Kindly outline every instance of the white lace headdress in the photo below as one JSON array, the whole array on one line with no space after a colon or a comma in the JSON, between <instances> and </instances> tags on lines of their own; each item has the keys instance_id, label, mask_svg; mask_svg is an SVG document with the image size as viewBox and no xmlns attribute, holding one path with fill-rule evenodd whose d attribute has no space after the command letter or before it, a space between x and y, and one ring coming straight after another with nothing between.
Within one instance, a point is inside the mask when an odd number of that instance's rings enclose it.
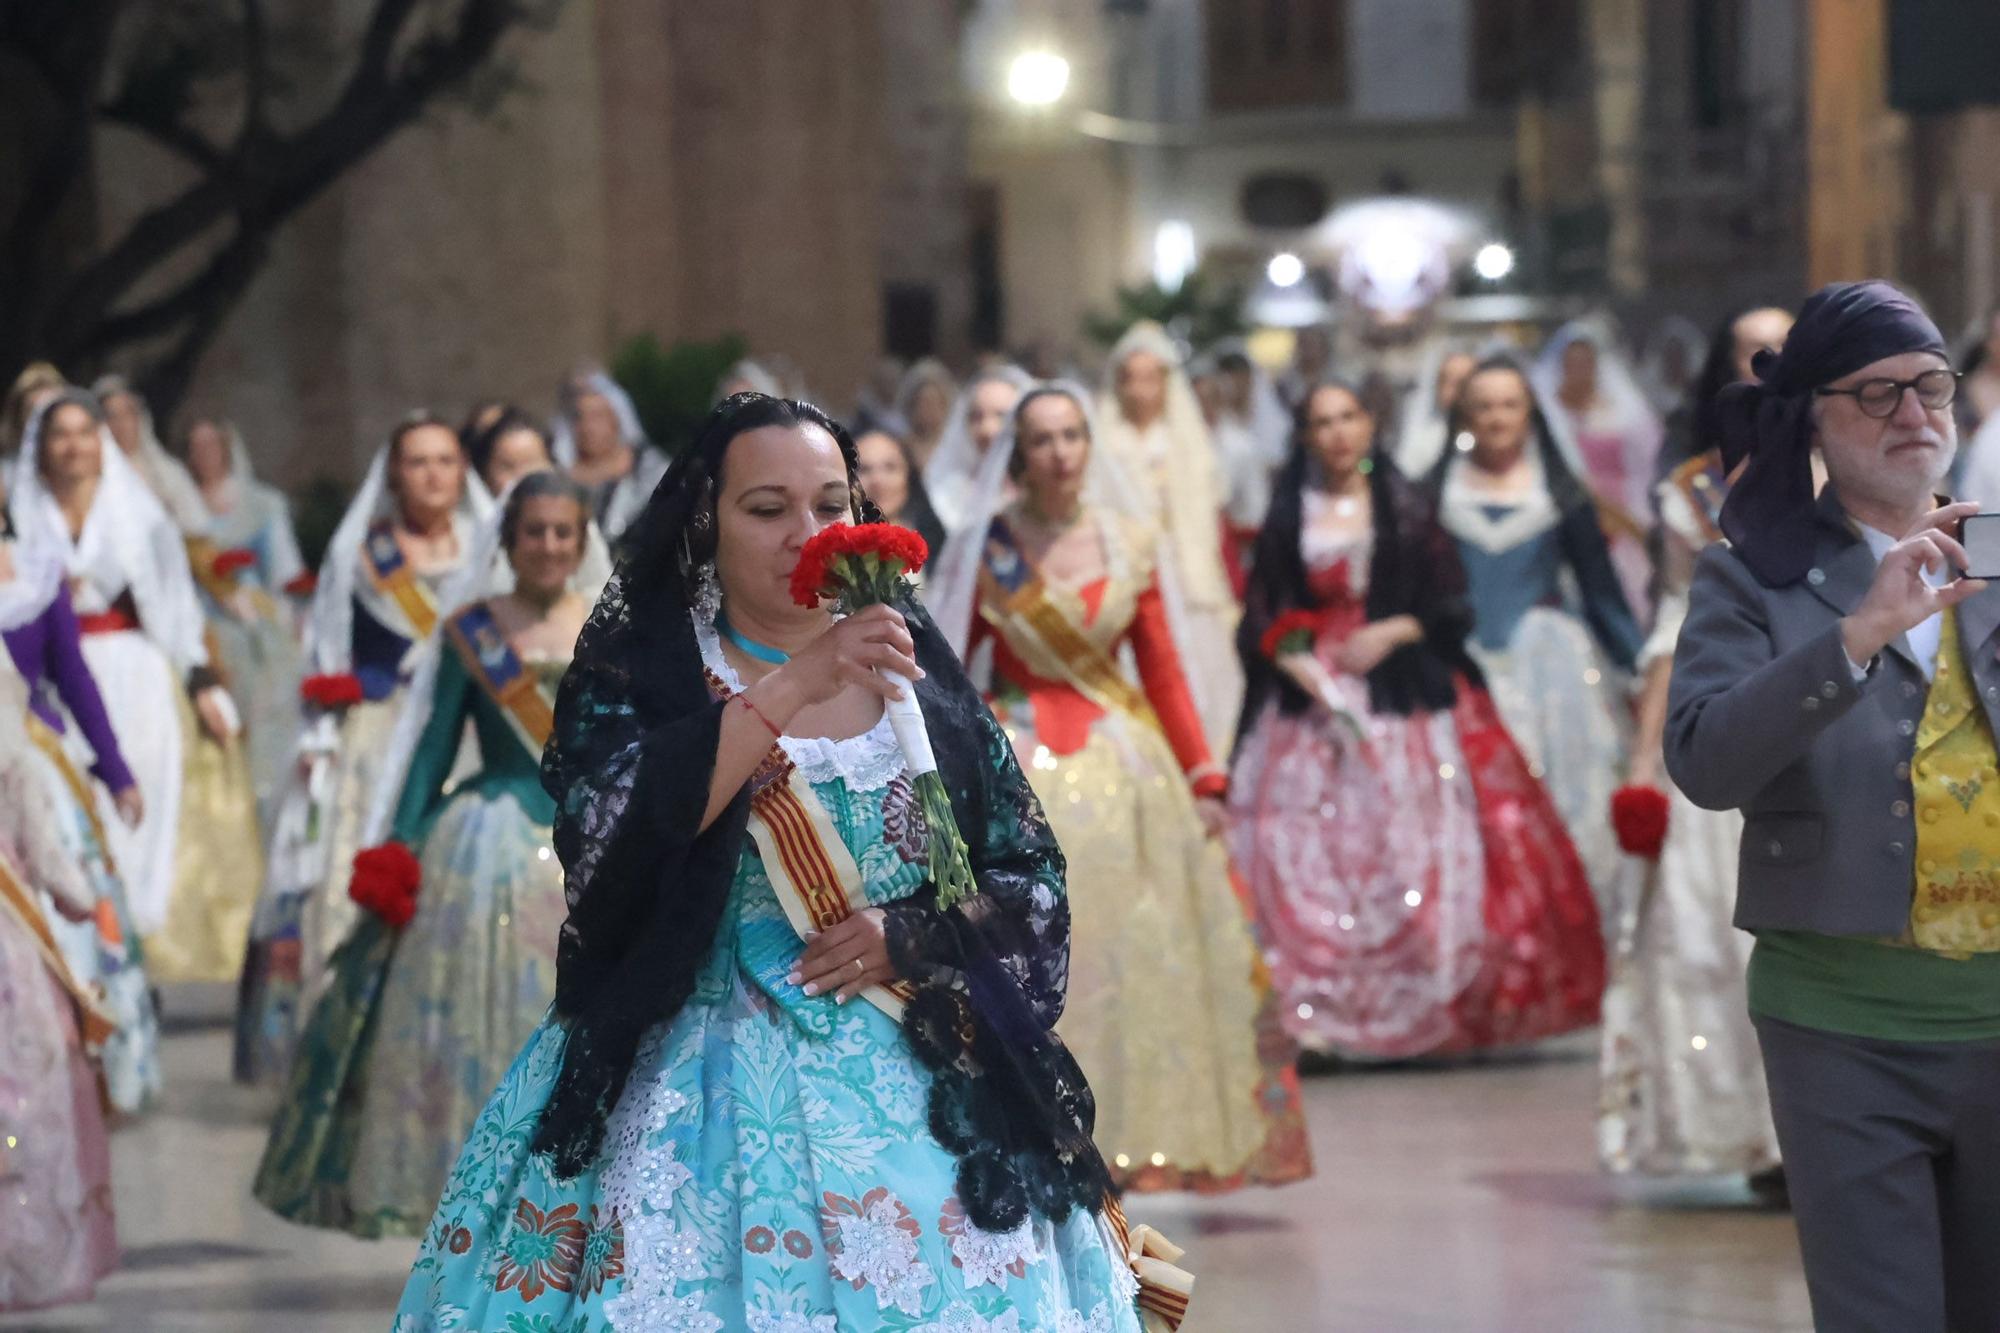
<instances>
[{"instance_id":1,"label":"white lace headdress","mask_svg":"<svg viewBox=\"0 0 2000 1333\"><path fill-rule=\"evenodd\" d=\"M925 491L948 536L956 533L967 521L982 457L970 429L970 416L976 395L983 386L996 383L1011 386L1016 400L1035 381L1017 366L1003 365L979 372L968 381L955 400L936 450L922 473Z\"/></svg>"},{"instance_id":2,"label":"white lace headdress","mask_svg":"<svg viewBox=\"0 0 2000 1333\"><path fill-rule=\"evenodd\" d=\"M602 397L610 405L617 420L621 441L635 450L646 446L647 439L630 394L603 370L592 370L577 379L565 382L557 413L550 422L550 448L555 462L566 471L577 463L575 424L576 401L584 396L593 395Z\"/></svg>"},{"instance_id":3,"label":"white lace headdress","mask_svg":"<svg viewBox=\"0 0 2000 1333\"><path fill-rule=\"evenodd\" d=\"M144 634L162 650L180 675L207 663L203 618L180 530L105 427L99 426L101 472L95 496L80 533L73 538L57 501L40 476L39 450L51 411L76 399L65 395L51 400L32 416L20 455L12 504L26 560L53 559L70 579L89 579L102 589L130 591Z\"/></svg>"},{"instance_id":4,"label":"white lace headdress","mask_svg":"<svg viewBox=\"0 0 2000 1333\"><path fill-rule=\"evenodd\" d=\"M949 541L924 589L923 602L952 649L964 659L977 610L980 570L985 556L987 532L1008 504L1009 464L1014 452L1020 408L1018 404L1005 430L982 461L971 493L971 507L965 527ZM1092 444L1086 465L1083 502L1092 509L1124 518L1155 540L1155 563L1177 644L1181 644L1184 620L1172 583L1171 562L1165 559L1164 539L1151 514L1147 497L1115 456L1103 448L1093 419L1091 392L1075 381L1052 381L1030 386L1022 397L1052 391L1073 401L1083 416Z\"/></svg>"},{"instance_id":5,"label":"white lace headdress","mask_svg":"<svg viewBox=\"0 0 2000 1333\"><path fill-rule=\"evenodd\" d=\"M304 646L311 671L338 675L352 670L353 597L358 583L363 541L372 524L392 514L394 501L387 484L389 444L377 449L362 482L348 506L327 547L307 621ZM455 519L466 536L493 513L494 503L482 480L468 465Z\"/></svg>"}]
</instances>

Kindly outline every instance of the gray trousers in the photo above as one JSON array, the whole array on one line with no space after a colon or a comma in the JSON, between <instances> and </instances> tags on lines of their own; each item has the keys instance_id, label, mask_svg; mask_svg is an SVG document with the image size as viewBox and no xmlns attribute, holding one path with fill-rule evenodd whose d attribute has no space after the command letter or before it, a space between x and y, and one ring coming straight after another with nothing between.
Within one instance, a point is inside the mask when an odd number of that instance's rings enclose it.
<instances>
[{"instance_id":1,"label":"gray trousers","mask_svg":"<svg viewBox=\"0 0 2000 1333\"><path fill-rule=\"evenodd\" d=\"M1906 1043L1838 1035L1761 1017L1755 1018L1817 1329L1824 1333L1988 1333L2000 1329L2000 1042Z\"/></svg>"}]
</instances>

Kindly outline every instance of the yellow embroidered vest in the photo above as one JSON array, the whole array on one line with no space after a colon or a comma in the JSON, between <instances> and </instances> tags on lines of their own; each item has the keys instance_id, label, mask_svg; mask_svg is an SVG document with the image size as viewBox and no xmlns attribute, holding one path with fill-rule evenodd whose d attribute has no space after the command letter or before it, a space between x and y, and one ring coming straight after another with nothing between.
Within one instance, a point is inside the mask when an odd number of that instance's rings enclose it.
<instances>
[{"instance_id":1,"label":"yellow embroidered vest","mask_svg":"<svg viewBox=\"0 0 2000 1333\"><path fill-rule=\"evenodd\" d=\"M2000 755L1965 662L1953 609L1944 611L1935 673L1916 737L1913 782L1917 813L1915 890L1911 918L1911 942L1925 950L1960 955L2000 951L2000 829Z\"/></svg>"}]
</instances>

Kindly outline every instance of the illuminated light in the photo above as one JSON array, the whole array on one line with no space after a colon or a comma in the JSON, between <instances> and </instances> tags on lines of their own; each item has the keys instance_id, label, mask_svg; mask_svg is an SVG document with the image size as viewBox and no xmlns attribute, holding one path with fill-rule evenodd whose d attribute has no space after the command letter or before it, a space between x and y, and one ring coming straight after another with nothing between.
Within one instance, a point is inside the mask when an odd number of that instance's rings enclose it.
<instances>
[{"instance_id":1,"label":"illuminated light","mask_svg":"<svg viewBox=\"0 0 2000 1333\"><path fill-rule=\"evenodd\" d=\"M1045 49L1021 52L1010 64L1007 77L1007 90L1012 99L1025 106L1049 106L1060 100L1066 91L1070 76L1070 63L1061 56Z\"/></svg>"},{"instance_id":2,"label":"illuminated light","mask_svg":"<svg viewBox=\"0 0 2000 1333\"><path fill-rule=\"evenodd\" d=\"M501 928L505 928L510 925L511 918L509 913L500 913L497 918L497 923Z\"/></svg>"},{"instance_id":3,"label":"illuminated light","mask_svg":"<svg viewBox=\"0 0 2000 1333\"><path fill-rule=\"evenodd\" d=\"M1708 1044L1705 1036L1699 1035L1695 1035L1691 1041L1692 1048L1697 1051L1702 1051L1706 1049Z\"/></svg>"},{"instance_id":4,"label":"illuminated light","mask_svg":"<svg viewBox=\"0 0 2000 1333\"><path fill-rule=\"evenodd\" d=\"M1349 914L1343 914L1339 920L1339 925L1342 930L1352 930L1355 925L1355 918Z\"/></svg>"},{"instance_id":5,"label":"illuminated light","mask_svg":"<svg viewBox=\"0 0 2000 1333\"><path fill-rule=\"evenodd\" d=\"M537 849L537 856L538 860L546 862L551 858L552 852L549 847L544 846Z\"/></svg>"},{"instance_id":6,"label":"illuminated light","mask_svg":"<svg viewBox=\"0 0 2000 1333\"><path fill-rule=\"evenodd\" d=\"M1475 271L1480 278L1490 282L1497 282L1510 274L1515 266L1515 255L1509 247L1496 241L1482 247L1476 254L1473 262Z\"/></svg>"},{"instance_id":7,"label":"illuminated light","mask_svg":"<svg viewBox=\"0 0 2000 1333\"><path fill-rule=\"evenodd\" d=\"M1456 771L1454 765L1447 763L1443 763L1439 765L1438 772L1440 779L1448 781L1454 779Z\"/></svg>"},{"instance_id":8,"label":"illuminated light","mask_svg":"<svg viewBox=\"0 0 2000 1333\"><path fill-rule=\"evenodd\" d=\"M15 1135L8 1135L5 1140L7 1148L12 1149L18 1146L19 1140Z\"/></svg>"},{"instance_id":9,"label":"illuminated light","mask_svg":"<svg viewBox=\"0 0 2000 1333\"><path fill-rule=\"evenodd\" d=\"M1600 683L1602 677L1600 672L1596 668L1586 669L1583 679L1586 685L1595 686Z\"/></svg>"},{"instance_id":10,"label":"illuminated light","mask_svg":"<svg viewBox=\"0 0 2000 1333\"><path fill-rule=\"evenodd\" d=\"M1150 1159L1152 1165L1156 1167L1161 1167L1165 1166L1167 1159L1163 1153L1155 1152Z\"/></svg>"},{"instance_id":11,"label":"illuminated light","mask_svg":"<svg viewBox=\"0 0 2000 1333\"><path fill-rule=\"evenodd\" d=\"M1153 272L1156 283L1165 291L1177 291L1197 266L1197 251L1195 235L1191 225L1181 220L1168 220L1159 224L1155 231L1153 245Z\"/></svg>"},{"instance_id":12,"label":"illuminated light","mask_svg":"<svg viewBox=\"0 0 2000 1333\"><path fill-rule=\"evenodd\" d=\"M1288 252L1280 252L1272 257L1267 264L1267 277L1278 288L1287 288L1297 285L1305 277L1305 264L1298 255Z\"/></svg>"},{"instance_id":13,"label":"illuminated light","mask_svg":"<svg viewBox=\"0 0 2000 1333\"><path fill-rule=\"evenodd\" d=\"M1297 1016L1302 1020L1310 1020L1313 1016L1315 1011L1311 1004L1302 1002L1296 1008Z\"/></svg>"},{"instance_id":14,"label":"illuminated light","mask_svg":"<svg viewBox=\"0 0 2000 1333\"><path fill-rule=\"evenodd\" d=\"M1470 431L1460 431L1454 438L1453 443L1456 450L1461 453L1468 453L1472 451L1476 443L1475 438Z\"/></svg>"},{"instance_id":15,"label":"illuminated light","mask_svg":"<svg viewBox=\"0 0 2000 1333\"><path fill-rule=\"evenodd\" d=\"M1115 1165L1121 1169L1129 1168L1130 1164L1130 1159L1128 1155L1120 1153L1115 1157Z\"/></svg>"},{"instance_id":16,"label":"illuminated light","mask_svg":"<svg viewBox=\"0 0 2000 1333\"><path fill-rule=\"evenodd\" d=\"M1338 918L1334 912L1324 910L1321 914L1321 921L1324 926L1332 926L1336 924Z\"/></svg>"},{"instance_id":17,"label":"illuminated light","mask_svg":"<svg viewBox=\"0 0 2000 1333\"><path fill-rule=\"evenodd\" d=\"M1408 906L1413 908L1419 906L1423 899L1422 892L1411 888L1404 896L1404 900Z\"/></svg>"},{"instance_id":18,"label":"illuminated light","mask_svg":"<svg viewBox=\"0 0 2000 1333\"><path fill-rule=\"evenodd\" d=\"M1079 791L1073 791L1068 792L1068 801L1072 804L1079 804L1083 799L1083 794Z\"/></svg>"}]
</instances>

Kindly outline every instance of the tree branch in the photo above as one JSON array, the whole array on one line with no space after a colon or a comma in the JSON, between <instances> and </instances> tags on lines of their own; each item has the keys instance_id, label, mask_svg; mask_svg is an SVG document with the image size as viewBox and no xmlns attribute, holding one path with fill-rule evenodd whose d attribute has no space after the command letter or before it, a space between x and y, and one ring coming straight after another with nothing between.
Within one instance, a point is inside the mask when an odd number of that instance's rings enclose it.
<instances>
[{"instance_id":1,"label":"tree branch","mask_svg":"<svg viewBox=\"0 0 2000 1333\"><path fill-rule=\"evenodd\" d=\"M264 262L269 233L241 230L216 261L229 261L206 291L206 297L171 351L146 370L137 386L150 403L159 405L163 413L169 413L185 394L206 349Z\"/></svg>"},{"instance_id":2,"label":"tree branch","mask_svg":"<svg viewBox=\"0 0 2000 1333\"><path fill-rule=\"evenodd\" d=\"M256 257L260 247L251 228L240 224L233 238L219 250L200 269L169 292L135 309L106 317L97 324L91 333L91 350L103 350L167 333L179 324L200 314L206 305L206 293L217 284L225 284Z\"/></svg>"},{"instance_id":3,"label":"tree branch","mask_svg":"<svg viewBox=\"0 0 2000 1333\"><path fill-rule=\"evenodd\" d=\"M429 100L475 71L510 27L526 16L519 0L464 0L454 30L422 39L398 61L394 57L401 29L419 0L380 0L363 43L363 55L331 108L303 131L243 146L228 174L213 174L137 219L122 237L76 275L53 312L51 350L61 357L100 356L113 348L167 331L183 320L213 324L215 295L232 306L262 256L263 238L421 112ZM120 298L160 264L234 215L239 233L194 276L164 296L123 314L112 314Z\"/></svg>"},{"instance_id":4,"label":"tree branch","mask_svg":"<svg viewBox=\"0 0 2000 1333\"><path fill-rule=\"evenodd\" d=\"M269 56L267 31L262 0L240 0L245 77L244 109L239 134L239 144L246 144L268 133Z\"/></svg>"},{"instance_id":5,"label":"tree branch","mask_svg":"<svg viewBox=\"0 0 2000 1333\"><path fill-rule=\"evenodd\" d=\"M194 129L177 121L163 122L137 115L130 109L118 103L101 103L96 109L97 117L106 122L125 126L152 139L206 172L220 172L226 168L227 162L223 151Z\"/></svg>"},{"instance_id":6,"label":"tree branch","mask_svg":"<svg viewBox=\"0 0 2000 1333\"><path fill-rule=\"evenodd\" d=\"M371 83L385 82L397 41L410 15L417 7L418 0L380 0L363 37L359 59L350 88L365 78Z\"/></svg>"}]
</instances>

